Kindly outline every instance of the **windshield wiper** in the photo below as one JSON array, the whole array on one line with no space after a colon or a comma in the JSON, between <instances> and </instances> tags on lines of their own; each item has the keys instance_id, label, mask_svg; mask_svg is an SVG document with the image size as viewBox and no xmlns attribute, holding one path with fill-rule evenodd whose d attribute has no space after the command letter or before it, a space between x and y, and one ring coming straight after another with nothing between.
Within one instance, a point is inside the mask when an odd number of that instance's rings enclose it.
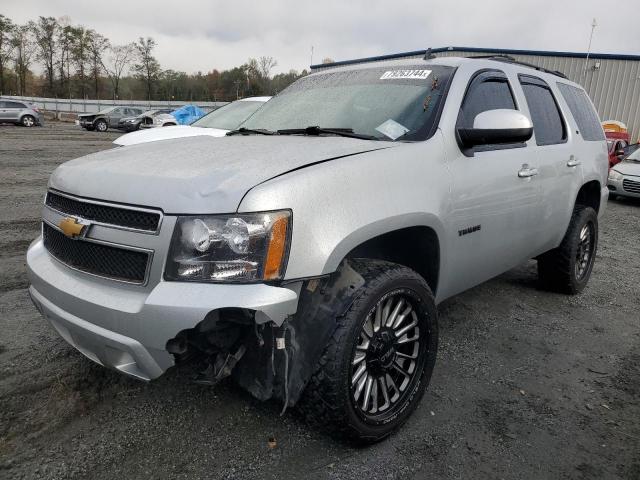
<instances>
[{"instance_id":1,"label":"windshield wiper","mask_svg":"<svg viewBox=\"0 0 640 480\"><path fill-rule=\"evenodd\" d=\"M305 128L289 129L282 129L277 131L278 134L283 135L294 135L298 134L319 136L320 134L334 135L352 138L371 140L379 140L379 138L375 136L357 133L354 132L352 128L322 128L318 126L310 126Z\"/></svg>"},{"instance_id":2,"label":"windshield wiper","mask_svg":"<svg viewBox=\"0 0 640 480\"><path fill-rule=\"evenodd\" d=\"M277 133L266 129L250 129L243 127L234 130L232 130L226 133L227 136L236 135L240 134L241 135L257 134L264 135L274 135Z\"/></svg>"}]
</instances>

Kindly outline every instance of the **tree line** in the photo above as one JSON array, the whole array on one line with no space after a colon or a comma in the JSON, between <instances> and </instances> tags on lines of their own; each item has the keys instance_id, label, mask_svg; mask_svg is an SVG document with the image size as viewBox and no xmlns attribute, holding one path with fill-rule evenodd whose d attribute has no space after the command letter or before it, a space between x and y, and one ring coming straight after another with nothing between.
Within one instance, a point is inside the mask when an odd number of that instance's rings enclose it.
<instances>
[{"instance_id":1,"label":"tree line","mask_svg":"<svg viewBox=\"0 0 640 480\"><path fill-rule=\"evenodd\" d=\"M156 42L152 37L139 37L137 41L125 44L114 44L107 38L94 30L81 25L74 25L69 17L40 17L21 26L0 13L0 95L12 95L66 98L171 100L182 101L230 101L248 96L273 95L308 72L291 70L287 73L270 74L278 62L272 57L251 58L243 64L228 70L191 73L162 68L155 56Z\"/></svg>"}]
</instances>

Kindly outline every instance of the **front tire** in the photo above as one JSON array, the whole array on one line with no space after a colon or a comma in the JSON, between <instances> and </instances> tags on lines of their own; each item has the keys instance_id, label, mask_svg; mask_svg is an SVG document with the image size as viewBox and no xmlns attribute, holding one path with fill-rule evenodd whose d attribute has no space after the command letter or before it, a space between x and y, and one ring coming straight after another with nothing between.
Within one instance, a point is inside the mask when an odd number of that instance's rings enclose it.
<instances>
[{"instance_id":1,"label":"front tire","mask_svg":"<svg viewBox=\"0 0 640 480\"><path fill-rule=\"evenodd\" d=\"M411 269L393 263L366 259L350 260L350 264L366 281L346 314L336 317L337 327L304 394L300 409L311 423L325 427L334 435L369 442L379 441L398 429L409 417L420 401L429 382L435 363L438 342L437 311L431 290L423 278Z\"/></svg>"},{"instance_id":2,"label":"front tire","mask_svg":"<svg viewBox=\"0 0 640 480\"><path fill-rule=\"evenodd\" d=\"M108 126L106 121L102 119L101 119L95 122L95 129L99 132L105 132L108 130Z\"/></svg>"},{"instance_id":3,"label":"front tire","mask_svg":"<svg viewBox=\"0 0 640 480\"><path fill-rule=\"evenodd\" d=\"M30 128L30 127L34 127L36 124L35 118L31 115L25 115L21 118L20 122L22 126Z\"/></svg>"},{"instance_id":4,"label":"front tire","mask_svg":"<svg viewBox=\"0 0 640 480\"><path fill-rule=\"evenodd\" d=\"M540 283L543 288L561 293L572 294L580 293L588 283L595 259L598 239L598 216L594 209L586 206L578 205L574 209L568 229L559 247L544 254L538 258L538 275Z\"/></svg>"}]
</instances>

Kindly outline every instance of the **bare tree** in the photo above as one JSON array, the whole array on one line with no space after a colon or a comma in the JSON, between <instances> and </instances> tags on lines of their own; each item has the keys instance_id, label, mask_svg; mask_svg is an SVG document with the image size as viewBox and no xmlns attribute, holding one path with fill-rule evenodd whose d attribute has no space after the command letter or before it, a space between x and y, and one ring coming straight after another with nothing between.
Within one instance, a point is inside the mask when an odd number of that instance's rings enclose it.
<instances>
[{"instance_id":1,"label":"bare tree","mask_svg":"<svg viewBox=\"0 0 640 480\"><path fill-rule=\"evenodd\" d=\"M261 56L258 60L258 70L263 79L269 79L271 70L278 65L276 60L270 56Z\"/></svg>"},{"instance_id":2,"label":"bare tree","mask_svg":"<svg viewBox=\"0 0 640 480\"><path fill-rule=\"evenodd\" d=\"M81 97L85 98L87 91L87 75L86 77L87 64L90 59L90 49L89 45L90 39L89 31L81 26L71 27L72 43L70 53L70 58L76 70L76 75L79 84Z\"/></svg>"},{"instance_id":3,"label":"bare tree","mask_svg":"<svg viewBox=\"0 0 640 480\"><path fill-rule=\"evenodd\" d=\"M71 87L70 82L71 70L71 51L73 44L73 28L70 23L71 21L68 16L64 16L57 20L59 24L57 39L57 51L58 53L56 63L59 74L60 92L68 92L69 98L71 95Z\"/></svg>"},{"instance_id":4,"label":"bare tree","mask_svg":"<svg viewBox=\"0 0 640 480\"><path fill-rule=\"evenodd\" d=\"M128 44L124 45L109 46L109 54L106 62L101 59L101 64L111 83L113 88L113 98L117 99L119 95L119 90L120 80L133 58L135 49L134 44Z\"/></svg>"},{"instance_id":5,"label":"bare tree","mask_svg":"<svg viewBox=\"0 0 640 480\"><path fill-rule=\"evenodd\" d=\"M20 95L26 95L26 79L29 72L29 68L33 60L36 48L31 39L31 33L35 29L35 25L32 21L28 23L14 28L13 32L12 41L14 48L14 60L15 70L18 80L18 90Z\"/></svg>"},{"instance_id":6,"label":"bare tree","mask_svg":"<svg viewBox=\"0 0 640 480\"><path fill-rule=\"evenodd\" d=\"M5 84L4 82L5 70L12 55L13 51L13 44L12 39L15 26L11 20L0 13L0 94L5 93Z\"/></svg>"},{"instance_id":7,"label":"bare tree","mask_svg":"<svg viewBox=\"0 0 640 480\"><path fill-rule=\"evenodd\" d=\"M57 37L59 25L57 20L53 17L46 17L40 16L36 24L35 37L37 48L37 59L41 61L45 68L45 73L47 78L48 92L50 94L54 93L55 59L57 44Z\"/></svg>"},{"instance_id":8,"label":"bare tree","mask_svg":"<svg viewBox=\"0 0 640 480\"><path fill-rule=\"evenodd\" d=\"M89 40L88 46L89 48L90 64L91 74L94 86L94 95L96 99L99 97L99 80L103 69L102 64L103 53L108 49L110 44L107 38L92 30L88 30Z\"/></svg>"},{"instance_id":9,"label":"bare tree","mask_svg":"<svg viewBox=\"0 0 640 480\"><path fill-rule=\"evenodd\" d=\"M153 55L153 50L156 45L155 41L150 37L145 38L141 37L135 45L138 63L135 64L133 68L138 78L144 82L147 95L147 100L151 100L154 85L160 77L161 72L161 68L159 63Z\"/></svg>"}]
</instances>

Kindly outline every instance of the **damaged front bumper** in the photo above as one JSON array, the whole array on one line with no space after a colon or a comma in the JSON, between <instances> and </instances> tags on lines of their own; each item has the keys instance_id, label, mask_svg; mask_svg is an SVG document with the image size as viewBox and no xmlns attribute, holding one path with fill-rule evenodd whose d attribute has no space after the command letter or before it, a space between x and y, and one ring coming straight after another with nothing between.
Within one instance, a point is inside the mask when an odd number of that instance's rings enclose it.
<instances>
[{"instance_id":1,"label":"damaged front bumper","mask_svg":"<svg viewBox=\"0 0 640 480\"><path fill-rule=\"evenodd\" d=\"M234 285L171 282L161 281L150 290L93 277L70 269L52 258L39 238L30 247L27 254L28 275L31 284L29 291L34 304L65 340L93 361L141 380L150 380L158 377L174 364L174 358L166 349L167 342L183 330L193 328L211 312L227 308L239 308L253 311L256 324L272 322L279 325L297 310L299 285L279 287L262 284Z\"/></svg>"}]
</instances>

